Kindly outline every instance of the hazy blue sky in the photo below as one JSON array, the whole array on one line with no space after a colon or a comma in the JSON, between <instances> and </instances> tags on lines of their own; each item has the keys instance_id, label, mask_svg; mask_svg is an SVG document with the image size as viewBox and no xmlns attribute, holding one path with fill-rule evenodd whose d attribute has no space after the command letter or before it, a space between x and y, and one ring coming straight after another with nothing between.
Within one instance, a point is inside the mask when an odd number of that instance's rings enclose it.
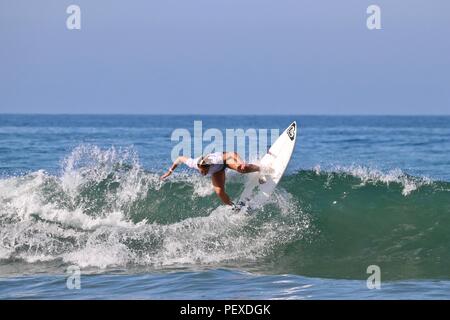
<instances>
[{"instance_id":1,"label":"hazy blue sky","mask_svg":"<svg viewBox=\"0 0 450 320\"><path fill-rule=\"evenodd\" d=\"M0 0L0 112L17 113L155 113L274 114L450 114L450 0L307 0L94 0ZM71 4L80 5L82 13L82 30L69 31L66 27L66 8ZM378 4L382 11L382 30L369 31L366 26L366 9L371 4Z\"/></svg>"}]
</instances>

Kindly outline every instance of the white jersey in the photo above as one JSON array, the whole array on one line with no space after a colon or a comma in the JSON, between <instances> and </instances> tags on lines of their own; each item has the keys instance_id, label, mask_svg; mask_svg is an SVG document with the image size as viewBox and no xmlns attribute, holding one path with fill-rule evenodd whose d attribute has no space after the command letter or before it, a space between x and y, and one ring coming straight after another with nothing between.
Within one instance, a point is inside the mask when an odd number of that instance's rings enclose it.
<instances>
[{"instance_id":1,"label":"white jersey","mask_svg":"<svg viewBox=\"0 0 450 320\"><path fill-rule=\"evenodd\" d=\"M205 163L210 164L209 170L208 171L208 175L212 175L215 173L223 170L226 169L226 165L223 160L223 152L216 152L207 155L204 157L205 161ZM189 158L185 163L188 167L196 169L200 169L198 167L198 163L201 157L196 157L198 158Z\"/></svg>"}]
</instances>

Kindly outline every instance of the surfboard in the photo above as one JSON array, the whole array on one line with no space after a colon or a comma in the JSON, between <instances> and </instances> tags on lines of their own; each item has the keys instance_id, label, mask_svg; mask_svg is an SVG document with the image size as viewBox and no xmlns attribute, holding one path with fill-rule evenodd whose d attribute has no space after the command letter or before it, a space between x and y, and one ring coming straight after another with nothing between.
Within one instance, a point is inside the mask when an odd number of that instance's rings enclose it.
<instances>
[{"instance_id":1,"label":"surfboard","mask_svg":"<svg viewBox=\"0 0 450 320\"><path fill-rule=\"evenodd\" d=\"M245 186L238 203L240 207L256 208L261 206L268 202L272 193L281 179L287 167L293 152L295 146L297 133L297 125L295 120L278 138L270 148L268 152L261 159L259 163L262 171L248 174L248 179L245 184Z\"/></svg>"}]
</instances>

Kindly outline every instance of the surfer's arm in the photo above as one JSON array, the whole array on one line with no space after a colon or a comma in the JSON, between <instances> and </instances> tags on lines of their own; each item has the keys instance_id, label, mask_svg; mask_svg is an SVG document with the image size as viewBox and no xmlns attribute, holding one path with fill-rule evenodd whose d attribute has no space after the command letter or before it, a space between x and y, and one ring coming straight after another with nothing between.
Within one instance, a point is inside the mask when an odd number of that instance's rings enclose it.
<instances>
[{"instance_id":1,"label":"surfer's arm","mask_svg":"<svg viewBox=\"0 0 450 320\"><path fill-rule=\"evenodd\" d=\"M169 176L170 176L180 163L186 163L186 161L190 158L188 158L184 156L179 156L174 162L167 172L160 177L161 180L163 180Z\"/></svg>"}]
</instances>

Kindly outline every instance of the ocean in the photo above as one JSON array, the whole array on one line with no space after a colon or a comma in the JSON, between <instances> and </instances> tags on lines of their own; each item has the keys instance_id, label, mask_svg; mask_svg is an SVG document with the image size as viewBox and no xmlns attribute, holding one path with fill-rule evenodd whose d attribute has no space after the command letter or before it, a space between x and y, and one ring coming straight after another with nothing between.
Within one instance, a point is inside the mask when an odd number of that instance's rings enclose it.
<instances>
[{"instance_id":1,"label":"ocean","mask_svg":"<svg viewBox=\"0 0 450 320\"><path fill-rule=\"evenodd\" d=\"M2 115L0 119L0 299L450 299L450 116L315 116L95 115ZM279 129L281 133L294 119L299 125L296 147L287 171L268 204L249 213L234 212L221 204L213 192L209 178L182 167L163 183L158 178L171 165L171 152L176 144L170 137L177 127L193 132L194 121L202 121L202 129ZM245 177L227 170L227 192L236 199L244 187ZM378 286L374 286L374 275L378 276Z\"/></svg>"}]
</instances>

